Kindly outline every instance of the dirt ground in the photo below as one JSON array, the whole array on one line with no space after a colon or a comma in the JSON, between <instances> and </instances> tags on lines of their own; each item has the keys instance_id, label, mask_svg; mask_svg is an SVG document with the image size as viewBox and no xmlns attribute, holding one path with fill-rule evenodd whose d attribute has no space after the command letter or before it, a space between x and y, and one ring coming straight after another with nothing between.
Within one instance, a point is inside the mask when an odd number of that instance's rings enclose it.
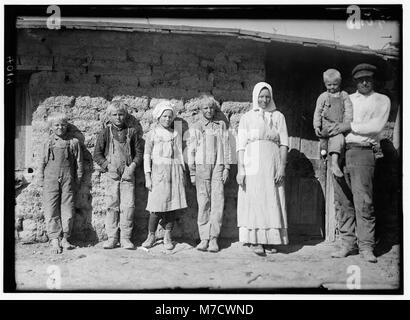
<instances>
[{"instance_id":1,"label":"dirt ground","mask_svg":"<svg viewBox=\"0 0 410 320\"><path fill-rule=\"evenodd\" d=\"M363 261L358 255L340 259L330 259L330 254L335 248L337 244L320 241L306 241L288 246L278 247L280 252L262 257L257 256L247 247L238 242L221 244L222 250L217 253L200 252L193 247L194 243L179 241L173 251L165 252L161 239L156 246L147 251L139 247L135 250L130 251L119 248L111 250L104 250L101 243L91 246L78 247L58 255L50 255L48 244L37 243L33 244L16 244L16 257L15 270L17 290L69 290L100 291L111 290L115 291L128 290L136 291L151 290L185 289L184 291L192 292L198 289L208 292L228 291L245 293L262 291L266 293L285 288L302 288L329 290L348 290L348 283L359 285L361 289L397 289L399 284L400 249L398 245L387 247L382 250L378 263L374 264ZM352 279L353 274L361 277Z\"/></svg>"}]
</instances>

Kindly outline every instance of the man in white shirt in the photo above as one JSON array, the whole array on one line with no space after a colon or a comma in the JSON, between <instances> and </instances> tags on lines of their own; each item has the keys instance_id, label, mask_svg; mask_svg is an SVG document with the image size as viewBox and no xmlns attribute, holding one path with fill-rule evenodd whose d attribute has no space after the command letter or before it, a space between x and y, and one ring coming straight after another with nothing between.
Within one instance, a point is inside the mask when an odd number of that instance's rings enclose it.
<instances>
[{"instance_id":1,"label":"man in white shirt","mask_svg":"<svg viewBox=\"0 0 410 320\"><path fill-rule=\"evenodd\" d=\"M359 250L366 261L375 263L378 259L374 256L375 238L375 225L376 221L373 203L373 183L375 164L374 146L379 142L379 135L386 124L390 110L390 100L387 96L374 91L374 75L377 67L369 64L359 64L353 69L352 74L357 86L357 91L349 96L353 105L353 123L336 123L329 132L332 136L341 133L346 133L346 150L344 162L344 177L334 177L335 206L341 240L343 245L339 251L332 253L332 257L340 258L355 254Z\"/></svg>"}]
</instances>

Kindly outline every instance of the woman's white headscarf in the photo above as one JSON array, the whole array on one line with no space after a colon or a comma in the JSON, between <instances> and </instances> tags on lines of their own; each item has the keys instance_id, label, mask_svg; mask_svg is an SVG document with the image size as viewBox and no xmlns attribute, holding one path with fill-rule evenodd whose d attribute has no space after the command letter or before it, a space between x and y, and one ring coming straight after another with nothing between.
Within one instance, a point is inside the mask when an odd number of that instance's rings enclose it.
<instances>
[{"instance_id":1,"label":"woman's white headscarf","mask_svg":"<svg viewBox=\"0 0 410 320\"><path fill-rule=\"evenodd\" d=\"M253 90L253 96L252 94L253 100L252 99L253 105L253 110L260 110L261 108L259 107L258 100L259 95L262 89L266 88L270 91L271 99L269 105L264 109L263 110L268 112L270 111L271 112L275 110L276 106L273 99L272 89L270 85L268 83L264 82L260 82L255 85L255 86Z\"/></svg>"},{"instance_id":2,"label":"woman's white headscarf","mask_svg":"<svg viewBox=\"0 0 410 320\"><path fill-rule=\"evenodd\" d=\"M158 120L161 116L165 110L171 110L173 114L173 118L172 119L174 120L176 116L176 113L173 104L168 100L164 100L166 101L162 101L156 105L152 113L154 120Z\"/></svg>"}]
</instances>

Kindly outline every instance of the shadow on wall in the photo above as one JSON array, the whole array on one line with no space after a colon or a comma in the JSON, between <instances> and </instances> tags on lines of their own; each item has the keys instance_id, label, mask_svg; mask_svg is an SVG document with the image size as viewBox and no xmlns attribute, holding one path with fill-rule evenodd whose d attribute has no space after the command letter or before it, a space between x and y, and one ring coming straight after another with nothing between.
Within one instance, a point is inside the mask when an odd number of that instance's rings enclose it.
<instances>
[{"instance_id":1,"label":"shadow on wall","mask_svg":"<svg viewBox=\"0 0 410 320\"><path fill-rule=\"evenodd\" d=\"M228 129L230 125L230 124L228 119L224 113L219 109L218 108L215 114L215 119L219 121L224 121Z\"/></svg>"},{"instance_id":2,"label":"shadow on wall","mask_svg":"<svg viewBox=\"0 0 410 320\"><path fill-rule=\"evenodd\" d=\"M88 151L84 143L85 141L85 137L75 125L70 124L69 129L69 134L78 139L80 142L83 153L83 169L84 171L80 187L75 194L75 212L72 235L75 244L79 246L84 246L98 242L98 237L92 225L92 174L94 170L93 160L90 151Z\"/></svg>"},{"instance_id":3,"label":"shadow on wall","mask_svg":"<svg viewBox=\"0 0 410 320\"><path fill-rule=\"evenodd\" d=\"M384 156L376 160L374 187L374 202L376 217L376 238L380 240L375 251L380 255L389 251L392 246L400 243L400 221L401 217L400 206L401 197L400 174L400 157L392 142L388 139L384 139L379 142Z\"/></svg>"},{"instance_id":4,"label":"shadow on wall","mask_svg":"<svg viewBox=\"0 0 410 320\"><path fill-rule=\"evenodd\" d=\"M298 251L305 245L314 245L323 241L325 206L325 198L320 184L315 176L315 172L311 161L302 153L295 149L291 149L288 154L288 164L286 168L286 183L285 192L287 208L289 239L289 245L274 246L282 253L287 254ZM228 248L234 242L238 241L239 237L237 223L237 203L238 185L236 181L237 165L231 165L230 175L229 180L225 188L225 206L221 236L220 248Z\"/></svg>"},{"instance_id":5,"label":"shadow on wall","mask_svg":"<svg viewBox=\"0 0 410 320\"><path fill-rule=\"evenodd\" d=\"M224 209L224 213L221 231L221 237L227 240L221 243L221 248L228 247L231 243L239 240L239 230L237 224L237 212L238 190L239 186L237 183L236 178L238 170L237 164L231 165L229 179L226 184L224 190L225 200Z\"/></svg>"},{"instance_id":6,"label":"shadow on wall","mask_svg":"<svg viewBox=\"0 0 410 320\"><path fill-rule=\"evenodd\" d=\"M307 240L323 241L325 230L325 197L320 183L315 175L315 171L311 160L298 150L292 148L288 154L288 163L286 169L286 185L285 192L286 196L289 236L291 244Z\"/></svg>"}]
</instances>

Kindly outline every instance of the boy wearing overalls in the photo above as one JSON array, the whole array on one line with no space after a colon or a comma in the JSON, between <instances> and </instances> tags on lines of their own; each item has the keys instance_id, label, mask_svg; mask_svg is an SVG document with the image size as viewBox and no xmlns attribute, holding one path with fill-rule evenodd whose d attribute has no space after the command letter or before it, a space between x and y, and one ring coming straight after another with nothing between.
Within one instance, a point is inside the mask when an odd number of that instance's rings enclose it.
<instances>
[{"instance_id":1,"label":"boy wearing overalls","mask_svg":"<svg viewBox=\"0 0 410 320\"><path fill-rule=\"evenodd\" d=\"M328 153L331 157L331 163L330 167L333 174L338 177L344 176L339 166L339 159L344 149L345 142L345 138L343 134L339 134L331 137L329 134L330 129L334 124L344 122L351 122L353 118L353 110L352 103L347 93L340 88L341 80L341 75L339 71L335 69L328 69L323 74L323 78L327 91L323 93L318 97L314 114L313 126L316 134L320 139L320 143L321 155L324 156Z\"/></svg>"},{"instance_id":2,"label":"boy wearing overalls","mask_svg":"<svg viewBox=\"0 0 410 320\"><path fill-rule=\"evenodd\" d=\"M106 188L106 204L107 210L106 215L105 226L108 239L103 246L106 249L111 249L116 247L120 238L121 247L127 249L135 249L131 239L134 221L135 201L135 169L142 163L143 155L143 144L136 128L129 127L126 120L128 115L127 106L122 100L111 101L107 111L109 118L109 122L105 128L99 133L94 151L94 159L101 168L103 172L107 172L106 177L107 181Z\"/></svg>"},{"instance_id":3,"label":"boy wearing overalls","mask_svg":"<svg viewBox=\"0 0 410 320\"><path fill-rule=\"evenodd\" d=\"M83 175L82 152L80 144L78 139L68 136L67 131L68 123L66 115L61 113L53 113L47 118L51 127L51 134L48 141L43 145L43 154L40 160L39 173L39 184L43 186L43 205L47 226L47 231L50 242L52 253L58 254L65 250L75 248L69 241L73 224L73 218L75 210L74 203L74 194L78 187Z\"/></svg>"},{"instance_id":4,"label":"boy wearing overalls","mask_svg":"<svg viewBox=\"0 0 410 320\"><path fill-rule=\"evenodd\" d=\"M229 176L230 164L228 134L225 122L215 118L217 103L215 99L211 96L205 95L201 97L201 104L202 118L196 123L195 123L190 131L188 158L191 182L195 186L197 191L198 213L198 218L197 222L201 241L196 248L201 251L206 251L215 252L219 251L217 240L219 236L223 218L224 200L224 186Z\"/></svg>"}]
</instances>

